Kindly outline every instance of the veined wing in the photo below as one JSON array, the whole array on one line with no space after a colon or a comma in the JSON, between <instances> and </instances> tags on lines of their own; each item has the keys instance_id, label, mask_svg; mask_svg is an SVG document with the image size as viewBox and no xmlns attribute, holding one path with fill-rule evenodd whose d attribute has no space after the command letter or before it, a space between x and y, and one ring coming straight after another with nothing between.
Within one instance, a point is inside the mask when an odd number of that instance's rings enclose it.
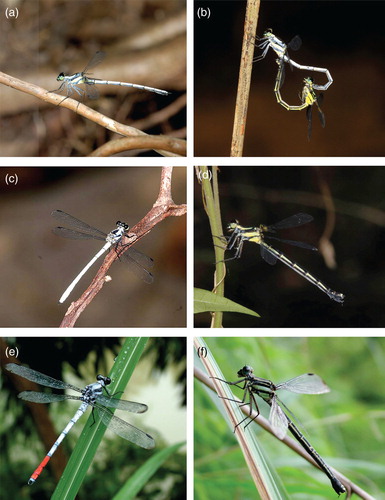
<instances>
[{"instance_id":1,"label":"veined wing","mask_svg":"<svg viewBox=\"0 0 385 500\"><path fill-rule=\"evenodd\" d=\"M93 236L90 237L95 237L92 235L97 235L103 239L105 239L106 235L107 234L99 230L76 218L65 212L60 210L55 210L50 214L54 217L59 220L64 224L66 224L75 229L83 233L88 234Z\"/></svg>"},{"instance_id":2,"label":"veined wing","mask_svg":"<svg viewBox=\"0 0 385 500\"><path fill-rule=\"evenodd\" d=\"M115 416L109 411L106 409L102 410L101 408L97 407L97 411L101 419L106 426L111 430L121 437L141 447L147 449L152 449L155 445L154 439L148 434L132 425Z\"/></svg>"},{"instance_id":3,"label":"veined wing","mask_svg":"<svg viewBox=\"0 0 385 500\"><path fill-rule=\"evenodd\" d=\"M147 405L141 403L133 402L125 400L121 400L103 395L97 397L97 402L105 406L135 413L142 413L148 410Z\"/></svg>"},{"instance_id":4,"label":"veined wing","mask_svg":"<svg viewBox=\"0 0 385 500\"><path fill-rule=\"evenodd\" d=\"M285 414L278 404L277 400L274 396L271 402L271 409L269 417L269 420L272 426L274 434L280 439L283 439L287 432L288 426L288 422L287 418Z\"/></svg>"},{"instance_id":5,"label":"veined wing","mask_svg":"<svg viewBox=\"0 0 385 500\"><path fill-rule=\"evenodd\" d=\"M153 275L144 268L147 267L153 267L154 263L153 259L130 247L125 253L119 254L119 259L130 267L130 270L138 277L147 283L151 284L154 279Z\"/></svg>"},{"instance_id":6,"label":"veined wing","mask_svg":"<svg viewBox=\"0 0 385 500\"><path fill-rule=\"evenodd\" d=\"M14 363L10 363L5 366L7 370L20 376L26 379L44 386L60 389L64 389L68 388L81 393L81 389L65 382L57 380L51 377L29 368Z\"/></svg>"},{"instance_id":7,"label":"veined wing","mask_svg":"<svg viewBox=\"0 0 385 500\"><path fill-rule=\"evenodd\" d=\"M320 394L330 392L330 389L325 383L317 374L308 373L296 377L284 382L277 385L277 389L284 389L291 392L302 394Z\"/></svg>"},{"instance_id":8,"label":"veined wing","mask_svg":"<svg viewBox=\"0 0 385 500\"><path fill-rule=\"evenodd\" d=\"M80 397L71 396L72 398L64 394L52 394L33 391L24 391L19 393L17 397L23 400L36 403L43 403L41 404L63 401L69 399L73 399L80 400Z\"/></svg>"}]
</instances>

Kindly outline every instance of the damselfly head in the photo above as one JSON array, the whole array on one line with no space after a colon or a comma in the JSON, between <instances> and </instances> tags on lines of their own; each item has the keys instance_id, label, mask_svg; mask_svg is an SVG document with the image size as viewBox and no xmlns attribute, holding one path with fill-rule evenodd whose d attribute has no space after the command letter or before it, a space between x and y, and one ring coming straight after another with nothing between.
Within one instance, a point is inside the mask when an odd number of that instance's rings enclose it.
<instances>
[{"instance_id":1,"label":"damselfly head","mask_svg":"<svg viewBox=\"0 0 385 500\"><path fill-rule=\"evenodd\" d=\"M231 231L235 231L233 230L239 225L239 221L235 219L230 222L229 222L227 226L227 230Z\"/></svg>"},{"instance_id":2,"label":"damselfly head","mask_svg":"<svg viewBox=\"0 0 385 500\"><path fill-rule=\"evenodd\" d=\"M98 382L103 382L104 384L102 385L109 385L111 383L111 379L108 377L104 376L100 374L98 374L96 378Z\"/></svg>"},{"instance_id":3,"label":"damselfly head","mask_svg":"<svg viewBox=\"0 0 385 500\"><path fill-rule=\"evenodd\" d=\"M129 228L128 224L120 221L117 221L116 224L118 227L123 228L126 232Z\"/></svg>"},{"instance_id":4,"label":"damselfly head","mask_svg":"<svg viewBox=\"0 0 385 500\"><path fill-rule=\"evenodd\" d=\"M246 377L250 376L253 372L253 368L250 366L246 365L236 373L238 374L237 375L241 377Z\"/></svg>"},{"instance_id":5,"label":"damselfly head","mask_svg":"<svg viewBox=\"0 0 385 500\"><path fill-rule=\"evenodd\" d=\"M57 81L63 81L65 76L63 72L61 72L57 77Z\"/></svg>"}]
</instances>

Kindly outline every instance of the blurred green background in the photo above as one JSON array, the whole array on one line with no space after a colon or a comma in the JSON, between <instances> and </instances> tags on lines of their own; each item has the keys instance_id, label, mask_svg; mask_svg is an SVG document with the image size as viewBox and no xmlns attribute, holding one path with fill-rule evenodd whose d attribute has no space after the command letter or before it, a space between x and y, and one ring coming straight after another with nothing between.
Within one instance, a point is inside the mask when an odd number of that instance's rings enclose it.
<instances>
[{"instance_id":1,"label":"blurred green background","mask_svg":"<svg viewBox=\"0 0 385 500\"><path fill-rule=\"evenodd\" d=\"M166 338L150 338L124 394L122 399L148 404L148 411L140 416L125 412L117 412L117 416L147 432L155 439L156 445L153 450L145 450L128 442L111 432L106 433L78 494L77 499L109 500L113 498L127 480L158 451L185 440L186 432L185 384L186 368L185 362L186 338ZM64 440L39 478L33 486L26 484L29 478L47 451L37 433L37 425L24 401L17 399L17 395L20 391L10 377L8 371L3 371L0 409L2 417L0 429L1 447L0 478L2 499L18 499L45 500L51 497L64 467L90 414L89 410L74 426ZM108 374L125 339L113 337L59 338L55 337L35 338L1 338L1 353L5 353L7 347L19 348L19 361L24 365L60 380L64 380L80 388L95 381L97 373ZM141 499L162 500L181 500L186 498L186 465L185 448L182 447L164 462L136 497ZM46 431L54 427L52 444L79 407L77 400L38 406L42 417L47 418ZM11 360L2 358L2 365ZM43 386L35 390L46 391Z\"/></svg>"},{"instance_id":2,"label":"blurred green background","mask_svg":"<svg viewBox=\"0 0 385 500\"><path fill-rule=\"evenodd\" d=\"M298 419L296 423L327 464L334 467L378 500L385 498L385 470L383 466L385 458L384 406L385 400L384 368L385 364L385 338L355 337L261 338L248 337L204 338L228 382L237 380L237 371L247 363L254 368L254 375L279 383L304 373L313 372L321 376L332 392L322 395L302 395L281 391L278 395ZM194 400L195 452L195 500L216 499L227 500L240 499L245 500L259 498L232 429L227 422L222 405L217 395L203 386L199 381L195 381ZM327 477L257 425L251 424L259 443L271 463L276 469L291 499L335 499L336 495ZM267 418L269 407L261 401L260 411ZM241 397L241 390L233 388L234 396ZM196 355L196 366L202 366Z\"/></svg>"}]
</instances>

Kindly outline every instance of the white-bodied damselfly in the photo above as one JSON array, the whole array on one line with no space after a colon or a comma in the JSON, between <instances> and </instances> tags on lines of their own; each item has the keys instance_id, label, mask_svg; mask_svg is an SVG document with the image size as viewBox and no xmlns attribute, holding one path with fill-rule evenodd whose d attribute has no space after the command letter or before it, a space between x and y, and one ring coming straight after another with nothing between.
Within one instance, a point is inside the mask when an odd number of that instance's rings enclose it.
<instances>
[{"instance_id":1,"label":"white-bodied damselfly","mask_svg":"<svg viewBox=\"0 0 385 500\"><path fill-rule=\"evenodd\" d=\"M295 50L298 50L301 44L301 40L299 36L295 36L288 44L286 44L274 34L271 29L264 32L263 37L257 39L262 43L256 46L264 51L254 59L254 62L258 61L264 58L270 48L278 55L278 58L298 69L313 72L321 72L325 74L328 80L326 84L320 85L313 84L314 89L319 90L327 90L333 82L331 75L328 69L324 68L305 65L302 65L293 60L288 54L288 48ZM284 75L282 75L281 84L283 83ZM284 72L284 68L282 68L282 73Z\"/></svg>"},{"instance_id":2,"label":"white-bodied damselfly","mask_svg":"<svg viewBox=\"0 0 385 500\"><path fill-rule=\"evenodd\" d=\"M138 277L150 285L153 281L153 275L144 268L153 266L153 259L132 248L127 249L123 254L123 251L125 246L122 242L123 237L128 236L127 232L129 228L127 224L123 222L117 221L117 228L107 234L68 214L60 210L54 210L51 215L73 228L57 227L52 230L54 234L71 239L94 239L106 242L99 252L92 258L68 287L59 300L60 304L64 302L81 278L99 257L111 247L114 245L120 260L129 265L130 270L134 272Z\"/></svg>"},{"instance_id":3,"label":"white-bodied damselfly","mask_svg":"<svg viewBox=\"0 0 385 500\"><path fill-rule=\"evenodd\" d=\"M98 51L91 59L83 71L70 75L65 75L63 72L58 75L57 80L62 83L59 88L51 92L66 91L66 98L71 97L74 93L83 100L86 96L91 99L95 99L100 95L95 85L114 85L135 88L164 95L169 95L168 91L163 90L148 86L131 83L117 81L113 81L94 78L87 76L87 72L101 62L105 57L105 52ZM85 88L79 86L83 84Z\"/></svg>"}]
</instances>

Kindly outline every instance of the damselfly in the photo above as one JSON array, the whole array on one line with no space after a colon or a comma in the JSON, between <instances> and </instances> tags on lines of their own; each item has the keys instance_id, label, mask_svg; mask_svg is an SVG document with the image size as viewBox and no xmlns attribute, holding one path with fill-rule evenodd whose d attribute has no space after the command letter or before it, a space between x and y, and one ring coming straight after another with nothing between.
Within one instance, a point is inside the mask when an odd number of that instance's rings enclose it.
<instances>
[{"instance_id":1,"label":"damselfly","mask_svg":"<svg viewBox=\"0 0 385 500\"><path fill-rule=\"evenodd\" d=\"M233 221L228 224L227 228L231 234L227 241L227 250L235 249L235 256L226 260L236 259L241 257L244 241L250 241L260 245L260 252L262 257L268 264L273 265L279 260L324 292L332 299L340 303L344 302L345 295L332 290L296 263L292 261L281 252L277 250L267 243L265 239L273 239L299 247L311 250L317 251L316 247L303 242L288 240L277 238L265 233L276 233L277 230L296 227L303 225L312 221L313 217L307 214L299 213L270 226L246 227L241 226L238 221Z\"/></svg>"},{"instance_id":2,"label":"damselfly","mask_svg":"<svg viewBox=\"0 0 385 500\"><path fill-rule=\"evenodd\" d=\"M253 62L256 62L264 58L270 48L276 53L279 59L298 69L313 72L321 72L325 74L328 80L325 85L318 85L314 84L314 88L317 90L327 90L333 82L330 72L325 68L302 65L294 61L288 54L288 48L294 50L298 50L302 43L300 37L296 36L287 44L286 44L274 34L271 29L264 32L263 37L257 38L261 43L256 46L263 50L262 54L256 57ZM281 86L284 79L284 68L282 68L282 71Z\"/></svg>"},{"instance_id":3,"label":"damselfly","mask_svg":"<svg viewBox=\"0 0 385 500\"><path fill-rule=\"evenodd\" d=\"M14 363L10 363L4 366L9 371L28 380L44 386L56 389L70 389L83 395L79 396L60 394L52 394L33 391L24 391L18 394L18 398L35 403L48 403L62 401L71 399L81 401L81 405L40 464L30 477L28 484L34 483L60 444L73 426L85 412L90 405L96 411L103 423L111 430L123 438L145 449L152 449L156 444L150 435L115 416L108 408L112 408L137 413L143 413L149 408L144 404L114 398L109 394L106 386L111 383L111 378L100 375L96 376L98 381L88 385L83 389L53 378L32 369Z\"/></svg>"},{"instance_id":4,"label":"damselfly","mask_svg":"<svg viewBox=\"0 0 385 500\"><path fill-rule=\"evenodd\" d=\"M314 91L315 86L312 77L307 77L303 79L304 85L300 97L302 104L300 105L288 105L282 98L280 91L282 84L282 79L284 63L281 59L277 59L278 69L274 90L276 97L278 103L282 105L285 109L290 110L298 111L306 109L306 115L308 122L308 138L310 141L312 130L312 107L315 103L318 109L318 114L322 127L325 127L325 117L323 112L320 107L323 99L323 94L317 95Z\"/></svg>"},{"instance_id":5,"label":"damselfly","mask_svg":"<svg viewBox=\"0 0 385 500\"><path fill-rule=\"evenodd\" d=\"M82 72L79 72L72 75L65 75L63 72L58 75L57 81L62 82L59 88L52 92L63 91L67 92L66 98L75 93L82 99L86 96L91 99L96 99L99 95L98 91L93 85L115 85L135 88L164 95L169 95L168 91L163 90L147 86L130 83L92 78L86 75L88 71L100 63L105 57L105 53L100 51L96 52ZM85 85L85 89L80 87L81 83Z\"/></svg>"},{"instance_id":6,"label":"damselfly","mask_svg":"<svg viewBox=\"0 0 385 500\"><path fill-rule=\"evenodd\" d=\"M123 237L130 237L127 233L129 228L127 224L123 222L117 221L117 228L107 234L68 214L60 210L54 210L51 215L66 224L73 227L75 229L70 229L63 227L57 227L52 230L54 234L67 238L74 239L95 239L107 242L102 248L89 262L68 287L59 300L60 304L64 302L81 278L99 257L114 244L120 260L129 265L130 269L141 279L150 285L153 281L153 275L144 268L153 266L153 259L132 248L127 249L125 253L122 253L127 245L122 244Z\"/></svg>"},{"instance_id":7,"label":"damselfly","mask_svg":"<svg viewBox=\"0 0 385 500\"><path fill-rule=\"evenodd\" d=\"M331 482L333 489L339 494L345 493L346 489L336 477L329 467L282 409L281 406L285 406L280 400L277 395L277 391L283 389L292 392L302 394L321 394L329 392L330 390L320 377L311 373L304 374L279 384L275 385L272 381L253 376L253 368L247 365L237 372L240 379L234 382L231 382L215 377L216 379L229 385L236 386L244 391L242 401L229 398L222 398L239 403L241 407L249 404L250 408L249 416L239 422L236 426L237 427L250 417L251 420L246 424L245 428L260 414L259 409L254 395L261 397L271 408L269 418L274 434L280 439L284 438L288 429L296 439L309 454L321 469L327 475ZM258 414L251 418L253 406Z\"/></svg>"},{"instance_id":8,"label":"damselfly","mask_svg":"<svg viewBox=\"0 0 385 500\"><path fill-rule=\"evenodd\" d=\"M321 124L324 129L325 125L325 117L323 112L320 107L323 99L323 93L317 96L314 90L314 85L313 80L310 76L304 79L304 86L302 90L301 99L303 104L307 105L306 110L306 115L308 122L308 140L310 140L312 131L312 107L315 102L318 110L318 114Z\"/></svg>"},{"instance_id":9,"label":"damselfly","mask_svg":"<svg viewBox=\"0 0 385 500\"><path fill-rule=\"evenodd\" d=\"M255 45L264 51L252 61L256 62L264 59L267 53L270 48L277 54L279 58L284 60L286 62L291 64L292 61L288 54L288 48L296 51L301 47L302 42L299 36L295 36L288 44L286 44L274 34L270 28L264 32L262 37L257 37L257 40L262 43Z\"/></svg>"},{"instance_id":10,"label":"damselfly","mask_svg":"<svg viewBox=\"0 0 385 500\"><path fill-rule=\"evenodd\" d=\"M262 43L255 45L263 50L262 54L253 59L253 63L264 59L267 53L270 48L276 53L280 61L282 61L282 74L280 80L280 86L282 86L284 79L285 70L284 66L284 62L288 63L292 65L292 61L288 54L288 48L296 51L301 47L302 42L299 36L295 36L287 45L280 39L274 35L271 29L269 29L264 32L263 37L257 37L257 40Z\"/></svg>"},{"instance_id":11,"label":"damselfly","mask_svg":"<svg viewBox=\"0 0 385 500\"><path fill-rule=\"evenodd\" d=\"M274 92L278 103L282 105L285 109L290 110L302 110L308 107L308 103L305 102L301 105L290 105L285 102L282 98L280 91L282 85L283 71L284 67L284 63L282 59L278 59L277 62L278 66L278 70L274 90Z\"/></svg>"}]
</instances>

